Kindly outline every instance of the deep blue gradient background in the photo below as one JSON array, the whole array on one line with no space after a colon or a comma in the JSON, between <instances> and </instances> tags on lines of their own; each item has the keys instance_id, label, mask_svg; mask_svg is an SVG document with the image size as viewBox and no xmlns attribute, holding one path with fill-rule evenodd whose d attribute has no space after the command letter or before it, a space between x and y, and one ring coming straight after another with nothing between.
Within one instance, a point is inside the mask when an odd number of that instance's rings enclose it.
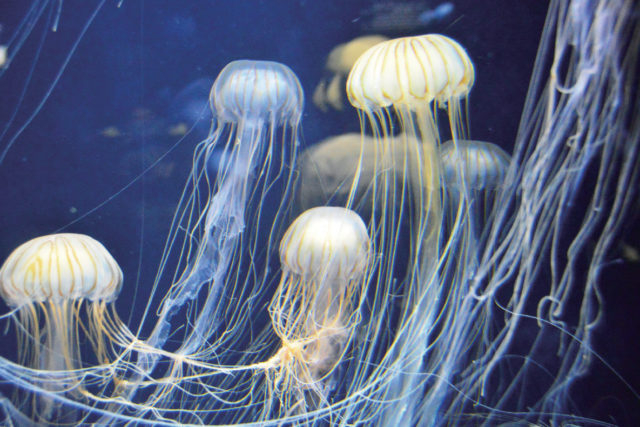
<instances>
[{"instance_id":1,"label":"deep blue gradient background","mask_svg":"<svg viewBox=\"0 0 640 427\"><path fill-rule=\"evenodd\" d=\"M360 129L355 110L349 108L343 113L322 113L310 102L314 87L322 76L326 56L334 46L363 34L363 18L374 2L370 0L228 1L143 1L125 0L119 9L116 1L107 1L87 31L44 107L17 139L0 168L0 259L4 259L14 247L31 238L59 230L90 234L105 244L122 266L126 283L117 304L121 316L134 328L146 302L175 206L191 165L193 146L206 136L210 124L207 115L182 142L170 130L180 122L191 126L206 103L210 83L228 62L238 59L275 60L289 65L299 77L307 98L303 120L304 147L328 136ZM514 141L546 11L546 2L499 0L482 2L458 0L452 15L427 27L415 28L415 34L433 32L448 35L465 46L476 67L476 83L470 97L471 138L496 142L510 152ZM4 147L39 104L98 2L81 0L65 0L57 32L52 32L45 13L0 82L3 89L0 116L2 129L19 104L17 115L0 146ZM636 363L639 352L637 320L621 318L616 314L630 312L618 306L639 305L637 265L616 264L607 277L613 284L604 289L608 313L596 348L631 384L640 384ZM593 375L577 384L584 415L601 416L601 412L621 415L614 423L634 418L638 403L600 363L596 362ZM0 44L9 40L29 5L26 0L3 0L0 4ZM147 166L171 149L163 162L133 182ZM18 103L29 72L33 71L23 103ZM105 205L79 221L73 221L109 199ZM121 136L105 136L107 128L116 128ZM39 59L32 70L32 64L44 36ZM637 232L626 237L628 244L637 241ZM600 387L615 396L599 394ZM432 8L442 2L425 2ZM13 343L11 334L1 340ZM13 357L10 351L1 350L4 356ZM393 37L408 34L387 33Z\"/></svg>"}]
</instances>

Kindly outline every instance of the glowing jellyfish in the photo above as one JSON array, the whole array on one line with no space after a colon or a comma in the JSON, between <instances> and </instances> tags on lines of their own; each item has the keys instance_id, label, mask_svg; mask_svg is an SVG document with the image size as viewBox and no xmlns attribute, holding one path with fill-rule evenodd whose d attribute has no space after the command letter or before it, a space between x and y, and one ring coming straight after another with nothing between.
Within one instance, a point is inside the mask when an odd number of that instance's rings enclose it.
<instances>
[{"instance_id":1,"label":"glowing jellyfish","mask_svg":"<svg viewBox=\"0 0 640 427\"><path fill-rule=\"evenodd\" d=\"M456 140L467 133L462 126L461 103L467 96L475 79L474 68L465 50L456 41L441 35L426 35L391 40L372 47L359 58L349 74L347 91L351 104L360 110L363 134L365 122L371 127L376 143L375 205L383 207L372 215L370 230L377 230L374 240L377 244L376 250L389 254L381 267L378 287L386 286L388 295L404 295L397 315L399 320L394 329L412 331L394 337L389 346L388 386L385 395L387 399L405 399L401 410L391 409L383 414L384 423L412 424L419 399L411 397L416 388L422 371L422 355L427 349L427 339L440 315L440 299L446 299L446 290L440 283L439 261L442 220L442 203L440 195L440 171L437 146L440 140L434 107L439 106L447 109L452 138ZM407 249L400 245L403 227L410 230ZM400 136L393 138L394 125L393 119L398 116ZM379 299L382 307L392 305L387 295ZM397 167L401 165L401 182L393 178ZM398 266L405 259L404 271ZM403 153L399 160L395 156L398 152ZM359 178L356 173L354 190Z\"/></svg>"},{"instance_id":2,"label":"glowing jellyfish","mask_svg":"<svg viewBox=\"0 0 640 427\"><path fill-rule=\"evenodd\" d=\"M361 54L369 48L388 39L387 37L376 35L370 35L356 38L346 43L340 44L332 49L328 56L325 68L332 75L329 79L325 78L321 79L313 93L313 102L318 108L324 112L330 107L338 111L342 111L344 107L344 85L345 79L355 62Z\"/></svg>"},{"instance_id":3,"label":"glowing jellyfish","mask_svg":"<svg viewBox=\"0 0 640 427\"><path fill-rule=\"evenodd\" d=\"M339 207L317 207L304 212L291 225L284 235L280 247L280 257L283 268L282 278L269 307L273 329L282 342L282 349L268 362L271 392L278 395L284 407L281 411L285 414L289 411L307 413L309 409L318 409L318 401L326 403L331 388L327 384L340 360L346 352L346 344L352 339L360 320L359 309L368 278L367 270L371 260L370 243L366 228L362 220L355 212Z\"/></svg>"},{"instance_id":4,"label":"glowing jellyfish","mask_svg":"<svg viewBox=\"0 0 640 427\"><path fill-rule=\"evenodd\" d=\"M88 236L79 234L54 234L33 239L21 245L10 254L0 269L0 295L8 306L14 308L18 343L18 363L36 369L44 370L43 387L52 392L63 393L70 392L81 396L84 385L71 375L45 376L49 371L73 371L83 368L80 335L80 330L84 332L94 351L92 360L102 363L107 363L110 343L108 339L121 323L112 304L122 288L122 271L111 255L102 244ZM46 400L31 407L32 415L43 421L52 421L51 417L61 417L63 414L55 414L52 400ZM24 402L15 402L28 411L30 399L26 399L26 408ZM81 317L81 307L86 306L86 320Z\"/></svg>"}]
</instances>

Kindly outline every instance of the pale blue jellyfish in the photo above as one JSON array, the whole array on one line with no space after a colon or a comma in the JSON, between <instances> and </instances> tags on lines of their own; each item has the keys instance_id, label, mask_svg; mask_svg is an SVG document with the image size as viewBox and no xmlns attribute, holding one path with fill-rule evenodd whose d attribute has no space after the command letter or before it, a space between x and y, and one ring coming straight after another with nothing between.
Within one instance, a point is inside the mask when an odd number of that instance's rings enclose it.
<instances>
[{"instance_id":1,"label":"pale blue jellyfish","mask_svg":"<svg viewBox=\"0 0 640 427\"><path fill-rule=\"evenodd\" d=\"M443 193L446 207L449 226L454 228L449 232L462 232L466 234L459 249L465 251L481 249L474 247L482 241L482 231L491 220L496 196L505 184L505 179L511 160L509 155L497 145L487 142L468 140L459 140L443 143L439 150L439 159L441 166ZM473 265L467 263L467 269L474 269ZM469 255L469 261L473 263L473 256ZM475 242L466 246L464 242ZM454 230L461 226L464 230Z\"/></svg>"},{"instance_id":2,"label":"pale blue jellyfish","mask_svg":"<svg viewBox=\"0 0 640 427\"><path fill-rule=\"evenodd\" d=\"M208 363L229 364L247 360L241 356L247 348L238 348L233 352L227 352L244 339L258 347L268 345L265 338L255 338L251 334L265 334L259 328L254 331L250 322L259 304L264 304L271 279L269 261L288 215L292 176L288 165L294 162L303 103L303 94L298 79L288 67L275 62L242 60L230 63L221 71L211 90L210 103L214 118L210 136L197 146L194 156L194 165L175 216L153 292L159 294L167 263L178 261L176 272L169 278L173 284L162 300L153 332L140 349L139 368L149 375L164 355L168 360L167 378L172 378L177 384L163 384L146 400L149 410L158 410L154 402L169 402L168 396L192 388L214 395L210 403L204 398L198 403L204 412L216 411L215 405L230 397L218 397L218 393L230 396L234 391L226 392L226 379L209 384L205 381L195 381L194 385L179 383L183 360L204 362L203 366L193 366L189 369L206 368ZM274 208L264 207L269 196L281 201ZM175 341L175 330L181 330L177 346L166 342L170 334ZM215 174L211 175L211 158L217 155ZM139 383L130 388L129 397L133 398ZM169 403L164 403L168 411L174 410ZM142 322L150 320L148 310ZM165 346L170 352L156 351ZM192 408L181 408L187 413Z\"/></svg>"},{"instance_id":3,"label":"pale blue jellyfish","mask_svg":"<svg viewBox=\"0 0 640 427\"><path fill-rule=\"evenodd\" d=\"M200 312L190 336L181 347L188 352L202 344L211 332L220 313L216 312L219 299L219 293L228 271L238 239L249 223L252 228L261 225L260 216L246 218L246 208L255 202L261 208L263 192L271 189L277 179L284 178L286 191L290 177L282 176L287 173L285 167L294 155L303 103L303 93L296 76L288 67L273 61L233 61L223 69L211 89L210 103L214 118L214 124L208 138L195 149L193 170L174 221L168 249L174 244L175 233L186 232L182 249L189 255L170 292L163 300L159 322L150 342L154 346L166 340L165 321L186 302L195 298L203 285L212 284L207 300ZM209 176L208 167L212 154L215 150L223 150L222 158L218 161L217 176ZM258 233L258 229L252 229L250 233Z\"/></svg>"}]
</instances>

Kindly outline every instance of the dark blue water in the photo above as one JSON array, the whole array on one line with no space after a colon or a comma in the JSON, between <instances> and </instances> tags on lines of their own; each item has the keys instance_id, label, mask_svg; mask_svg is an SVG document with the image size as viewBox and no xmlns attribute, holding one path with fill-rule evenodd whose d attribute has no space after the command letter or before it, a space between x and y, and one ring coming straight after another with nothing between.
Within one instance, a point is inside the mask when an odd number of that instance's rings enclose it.
<instances>
[{"instance_id":1,"label":"dark blue water","mask_svg":"<svg viewBox=\"0 0 640 427\"><path fill-rule=\"evenodd\" d=\"M9 124L0 149L17 137L0 167L0 259L4 259L16 245L36 236L61 231L87 233L104 243L124 269L125 284L117 305L125 320L131 311L134 324L146 302L177 200L190 168L194 145L206 136L210 123L206 105L210 83L228 62L238 59L274 60L288 65L298 75L307 98L303 120L304 145L310 145L328 136L360 129L355 111L321 113L309 100L322 74L326 56L334 46L361 35L371 19L372 1L170 1L124 1L119 9L116 1L107 1L90 21L99 1L67 0L63 4L57 32L50 31L58 2L47 7L1 81L0 117L2 130ZM546 3L535 0L482 2L457 0L452 15L407 32L390 30L385 34L391 37L432 32L448 35L465 46L476 67L476 82L470 98L470 124L472 138L496 142L509 152L515 138L546 11ZM611 311L598 338L599 350L630 382L640 383L634 363L639 352L637 325L617 314L629 312L623 307L640 303L639 292L629 282L638 282L638 268L625 264L605 279L622 282L605 296L605 304ZM598 405L605 406L604 413L629 412L639 404L628 396L617 380L610 386L611 372L597 363L593 375L578 385L586 392L577 392L586 415L603 416ZM0 43L7 43L29 6L25 0L4 0L0 5ZM57 84L53 81L78 40L80 40ZM22 128L51 88L51 95L22 132ZM180 125L194 130L181 139ZM608 394L590 391L602 386ZM157 166L141 174L161 157ZM83 38L78 35L89 24ZM427 2L434 8L439 2Z\"/></svg>"}]
</instances>

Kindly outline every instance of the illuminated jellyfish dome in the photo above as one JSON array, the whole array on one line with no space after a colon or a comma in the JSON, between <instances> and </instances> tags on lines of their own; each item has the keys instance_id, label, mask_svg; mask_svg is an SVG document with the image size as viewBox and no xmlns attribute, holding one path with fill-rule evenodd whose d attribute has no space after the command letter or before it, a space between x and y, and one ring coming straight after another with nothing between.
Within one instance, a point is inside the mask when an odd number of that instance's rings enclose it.
<instances>
[{"instance_id":1,"label":"illuminated jellyfish dome","mask_svg":"<svg viewBox=\"0 0 640 427\"><path fill-rule=\"evenodd\" d=\"M83 367L80 334L91 343L94 356L99 363L107 363L110 334L121 326L112 304L121 290L123 278L122 271L111 255L102 244L87 235L65 233L39 237L22 244L11 253L0 269L0 295L7 305L14 308L15 312L12 316L15 322L18 339L18 363L35 370L54 371L49 379L42 374L42 387L48 391L74 390L74 396L81 398L84 391L81 379L72 373ZM50 419L65 420L64 415L52 400L41 397L25 407L35 421L46 422ZM87 308L87 319L80 316L82 305ZM18 395L30 401L30 396L15 390Z\"/></svg>"},{"instance_id":2,"label":"illuminated jellyfish dome","mask_svg":"<svg viewBox=\"0 0 640 427\"><path fill-rule=\"evenodd\" d=\"M640 425L640 381L636 372L638 250L637 201L640 172L639 82L640 7L631 0L552 0L522 5L504 1L489 8L466 2L361 1L212 3L201 0L176 2L9 0L0 7L0 186L0 340L0 425L370 425L375 426Z\"/></svg>"}]
</instances>

